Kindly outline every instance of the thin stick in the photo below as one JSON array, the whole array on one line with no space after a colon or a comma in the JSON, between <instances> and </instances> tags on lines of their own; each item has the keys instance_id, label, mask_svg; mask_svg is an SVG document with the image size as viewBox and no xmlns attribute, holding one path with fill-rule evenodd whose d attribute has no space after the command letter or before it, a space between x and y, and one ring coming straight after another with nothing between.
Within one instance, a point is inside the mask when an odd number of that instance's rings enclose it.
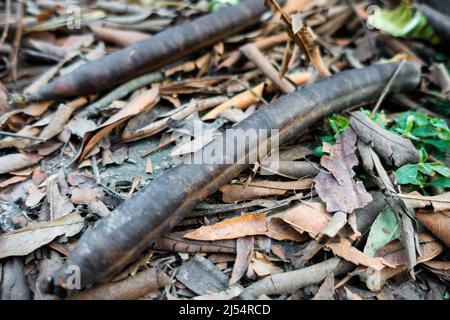
<instances>
[{"instance_id":1,"label":"thin stick","mask_svg":"<svg viewBox=\"0 0 450 320\"><path fill-rule=\"evenodd\" d=\"M11 0L6 0L5 7L6 5L5 16L5 21L6 23L3 30L2 35L0 39L0 47L2 46L6 39L8 34L9 28L9 23L11 7Z\"/></svg>"},{"instance_id":2,"label":"thin stick","mask_svg":"<svg viewBox=\"0 0 450 320\"><path fill-rule=\"evenodd\" d=\"M401 69L404 65L406 61L404 59L398 66L395 72L384 89L373 110L372 109L371 118L372 118L378 110L381 104L384 100L390 89L397 77L400 72Z\"/></svg>"},{"instance_id":3,"label":"thin stick","mask_svg":"<svg viewBox=\"0 0 450 320\"><path fill-rule=\"evenodd\" d=\"M374 38L371 32L368 28L364 20L363 20L356 7L352 0L345 0L348 5L352 10L358 19L359 22L364 31L366 37L370 46L372 51L376 59L378 56L378 51L376 47Z\"/></svg>"},{"instance_id":4,"label":"thin stick","mask_svg":"<svg viewBox=\"0 0 450 320\"><path fill-rule=\"evenodd\" d=\"M20 44L22 36L23 30L23 2L21 1L17 1L16 12L16 31L14 41L14 46L13 44L14 49L13 54L11 60L11 67L12 77L14 82L17 82L17 71L18 53L20 48Z\"/></svg>"}]
</instances>

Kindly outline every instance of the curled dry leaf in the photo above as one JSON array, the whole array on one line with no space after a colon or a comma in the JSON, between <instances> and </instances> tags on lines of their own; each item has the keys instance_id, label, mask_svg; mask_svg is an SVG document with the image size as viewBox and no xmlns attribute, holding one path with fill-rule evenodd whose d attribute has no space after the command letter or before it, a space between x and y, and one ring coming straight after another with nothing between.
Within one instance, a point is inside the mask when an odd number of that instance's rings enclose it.
<instances>
[{"instance_id":1,"label":"curled dry leaf","mask_svg":"<svg viewBox=\"0 0 450 320\"><path fill-rule=\"evenodd\" d=\"M359 111L351 113L350 118L351 127L358 136L364 143L368 144L389 164L393 164L396 166L401 166L408 163L417 163L420 159L420 153L414 146L410 140L399 136L381 127L373 121L368 118L364 113Z\"/></svg>"},{"instance_id":2,"label":"curled dry leaf","mask_svg":"<svg viewBox=\"0 0 450 320\"><path fill-rule=\"evenodd\" d=\"M142 40L148 39L151 35L144 33L135 31L123 30L105 27L98 25L92 24L88 27L95 33L96 37L101 40L113 43L121 47L125 47Z\"/></svg>"},{"instance_id":3,"label":"curled dry leaf","mask_svg":"<svg viewBox=\"0 0 450 320\"><path fill-rule=\"evenodd\" d=\"M245 236L258 235L264 235L279 240L301 241L306 240L305 237L296 233L287 224L287 226L278 218L266 219L266 214L260 214L248 213L240 216L224 220L209 226L203 226L191 232L190 232L183 236L188 239L210 241L240 238Z\"/></svg>"},{"instance_id":4,"label":"curled dry leaf","mask_svg":"<svg viewBox=\"0 0 450 320\"><path fill-rule=\"evenodd\" d=\"M271 262L267 256L259 252L255 252L250 262L249 267L247 274L248 278L252 278L252 274L257 275L255 276L262 277L267 276L273 274L280 273L282 270L278 267L271 263Z\"/></svg>"},{"instance_id":5,"label":"curled dry leaf","mask_svg":"<svg viewBox=\"0 0 450 320\"><path fill-rule=\"evenodd\" d=\"M75 208L74 206L66 196L66 195L61 192L56 179L49 179L47 182L47 191L50 213L50 217L53 219L57 218L62 217L72 212Z\"/></svg>"},{"instance_id":6,"label":"curled dry leaf","mask_svg":"<svg viewBox=\"0 0 450 320\"><path fill-rule=\"evenodd\" d=\"M405 202L410 206L415 209L424 209L422 211L430 211L429 208L434 212L439 212L446 211L450 210L450 192L446 192L438 195L432 196L422 196L419 192L415 191L410 193L399 195L403 200Z\"/></svg>"},{"instance_id":7,"label":"curled dry leaf","mask_svg":"<svg viewBox=\"0 0 450 320\"><path fill-rule=\"evenodd\" d=\"M416 213L416 219L419 221L440 240L450 248L450 211L444 212L422 212L420 211Z\"/></svg>"},{"instance_id":8,"label":"curled dry leaf","mask_svg":"<svg viewBox=\"0 0 450 320\"><path fill-rule=\"evenodd\" d=\"M376 291L381 289L386 281L397 274L407 270L409 261L406 253L401 242L397 240L388 244L377 252L377 256L381 257L390 264L395 267L385 268L380 271L375 271L367 269L358 268L355 272L365 278L367 286L370 290ZM419 243L421 254L417 259L417 263L427 262L437 256L444 251L445 248L443 244L438 241L431 235L424 233L419 233Z\"/></svg>"},{"instance_id":9,"label":"curled dry leaf","mask_svg":"<svg viewBox=\"0 0 450 320\"><path fill-rule=\"evenodd\" d=\"M101 125L94 130L86 133L84 136L82 147L77 158L80 162L97 144L101 140L115 128L130 118L154 106L157 102L159 91L158 87L154 86L150 90L146 91L130 101L126 106Z\"/></svg>"},{"instance_id":10,"label":"curled dry leaf","mask_svg":"<svg viewBox=\"0 0 450 320\"><path fill-rule=\"evenodd\" d=\"M236 259L233 268L229 284L231 285L239 281L246 272L249 266L251 256L253 252L254 238L252 237L244 237L236 239Z\"/></svg>"},{"instance_id":11,"label":"curled dry leaf","mask_svg":"<svg viewBox=\"0 0 450 320\"><path fill-rule=\"evenodd\" d=\"M70 237L76 234L82 230L84 226L84 220L78 213L73 213L52 221L46 222L39 222L27 227L20 229L16 231L0 235L0 258L3 258L11 256L23 256L28 254L40 247L50 242L57 237L63 235Z\"/></svg>"},{"instance_id":12,"label":"curled dry leaf","mask_svg":"<svg viewBox=\"0 0 450 320\"><path fill-rule=\"evenodd\" d=\"M42 131L39 136L40 139L48 140L56 136L63 131L65 126L74 112L79 108L85 105L88 101L86 98L82 97L65 104L61 104L58 108L54 114L50 122Z\"/></svg>"},{"instance_id":13,"label":"curled dry leaf","mask_svg":"<svg viewBox=\"0 0 450 320\"><path fill-rule=\"evenodd\" d=\"M333 273L329 273L331 274L328 274L318 291L312 300L332 300L334 295L334 284L335 282Z\"/></svg>"},{"instance_id":14,"label":"curled dry leaf","mask_svg":"<svg viewBox=\"0 0 450 320\"><path fill-rule=\"evenodd\" d=\"M324 150L329 150L329 155L322 156L321 161L321 165L329 170L330 174L322 171L315 178L315 188L319 196L327 204L327 211L332 212L340 211L348 213L352 213L356 209L363 207L372 201L372 197L366 190L362 182L354 180L355 173L352 168L358 164L358 159L355 153L357 136L351 129L347 129L343 134L336 139L336 145L330 145L324 141Z\"/></svg>"},{"instance_id":15,"label":"curled dry leaf","mask_svg":"<svg viewBox=\"0 0 450 320\"><path fill-rule=\"evenodd\" d=\"M283 220L300 232L308 232L313 238L317 238L331 220L332 216L325 210L325 206L317 202L311 202L307 203L303 203L286 211L283 216ZM378 270L382 269L387 263L381 259L368 257L362 252L352 246L350 241L346 238L341 237L335 241L326 242L325 246L333 251L333 253L357 265L359 264L372 267Z\"/></svg>"}]
</instances>

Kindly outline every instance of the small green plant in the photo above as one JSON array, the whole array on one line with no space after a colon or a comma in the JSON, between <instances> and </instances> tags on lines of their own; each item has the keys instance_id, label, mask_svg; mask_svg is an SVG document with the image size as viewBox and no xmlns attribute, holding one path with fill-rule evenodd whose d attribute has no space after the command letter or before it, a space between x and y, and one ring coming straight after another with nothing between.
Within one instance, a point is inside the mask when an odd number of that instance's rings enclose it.
<instances>
[{"instance_id":1,"label":"small green plant","mask_svg":"<svg viewBox=\"0 0 450 320\"><path fill-rule=\"evenodd\" d=\"M450 131L446 122L442 119L430 117L422 113L410 111L403 113L396 119L394 124L391 128L391 130L411 140L419 149L424 148L430 154L441 160L443 160L446 153L449 153L450 149Z\"/></svg>"},{"instance_id":2,"label":"small green plant","mask_svg":"<svg viewBox=\"0 0 450 320\"><path fill-rule=\"evenodd\" d=\"M426 150L422 147L421 152L421 159L419 163L415 164L407 164L399 168L395 171L396 179L396 184L403 185L409 184L418 186L423 190L430 185L444 189L450 187L450 168L439 162L430 163L426 161L428 157Z\"/></svg>"},{"instance_id":3,"label":"small green plant","mask_svg":"<svg viewBox=\"0 0 450 320\"><path fill-rule=\"evenodd\" d=\"M333 145L336 143L336 138L342 133L349 127L350 123L349 119L345 117L338 114L332 114L328 119L330 127L332 130L333 134L328 134L319 138L321 142L326 142ZM313 155L320 157L323 155L323 149L322 144L313 150Z\"/></svg>"},{"instance_id":4,"label":"small green plant","mask_svg":"<svg viewBox=\"0 0 450 320\"><path fill-rule=\"evenodd\" d=\"M422 39L429 41L433 44L437 44L441 41L429 24L425 16L419 11L414 12L409 0L403 0L399 6L393 10L375 10L373 14L368 17L368 24L393 36L398 37Z\"/></svg>"}]
</instances>

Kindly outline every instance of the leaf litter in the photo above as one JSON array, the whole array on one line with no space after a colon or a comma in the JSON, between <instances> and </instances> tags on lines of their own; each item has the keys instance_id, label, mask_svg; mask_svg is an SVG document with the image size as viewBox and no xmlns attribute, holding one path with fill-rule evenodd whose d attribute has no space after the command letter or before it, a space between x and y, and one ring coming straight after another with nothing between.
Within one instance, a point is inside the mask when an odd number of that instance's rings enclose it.
<instances>
[{"instance_id":1,"label":"leaf litter","mask_svg":"<svg viewBox=\"0 0 450 320\"><path fill-rule=\"evenodd\" d=\"M449 265L448 248L450 244L449 95L450 58L440 44L450 34L436 14L450 14L435 3L409 5L405 0L395 9L384 8L368 18L363 12L372 2L350 6L348 1L288 1L266 1L267 8L258 3L247 29L229 27L231 34L202 40L202 50L164 57L151 53L163 62L140 68L122 77L111 76L112 70L123 66L121 49L160 37L159 32L231 6L243 1L185 1L155 5L139 0L122 8L120 2L93 1L90 7L76 0L83 13L81 34L71 36L63 22L65 1L50 10L46 4L34 0L23 7L27 22L19 43L13 43L10 36L0 42L0 243L0 286L2 299L59 299L38 286L48 277L54 275L91 227L113 213L118 206L225 132L256 115L285 94L306 88L344 70L399 61L420 62L423 71L420 86L409 92L401 91L401 81L393 76L371 101L352 100L347 112L335 113L322 121L322 116L271 153L228 181L221 181L214 192L149 247L116 278L72 294L69 299L277 299L352 300L423 296L417 277L426 274L426 286L439 300L449 296ZM77 86L51 89L56 80L76 78ZM261 12L271 13L270 20L249 25ZM121 58L113 64L103 62L112 52ZM327 87L331 100L341 89ZM366 21L378 29L371 31L360 25ZM198 124L205 130L200 134L194 130ZM185 196L197 197L194 189ZM418 44L427 46L426 56ZM39 100L46 91L49 99Z\"/></svg>"}]
</instances>

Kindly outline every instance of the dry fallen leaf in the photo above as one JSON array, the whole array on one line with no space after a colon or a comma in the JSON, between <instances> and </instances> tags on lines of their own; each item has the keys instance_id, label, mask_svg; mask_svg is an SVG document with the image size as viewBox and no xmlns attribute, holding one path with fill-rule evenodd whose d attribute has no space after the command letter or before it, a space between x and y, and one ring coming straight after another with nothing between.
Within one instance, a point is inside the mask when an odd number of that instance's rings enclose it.
<instances>
[{"instance_id":1,"label":"dry fallen leaf","mask_svg":"<svg viewBox=\"0 0 450 320\"><path fill-rule=\"evenodd\" d=\"M417 212L415 217L419 221L434 235L445 244L450 247L450 216L449 212L445 213L446 212L422 212Z\"/></svg>"},{"instance_id":2,"label":"dry fallen leaf","mask_svg":"<svg viewBox=\"0 0 450 320\"><path fill-rule=\"evenodd\" d=\"M130 101L125 107L115 114L104 123L92 131L88 132L84 135L83 143L77 159L82 160L97 144L101 140L115 128L132 117L154 106L158 100L159 91L157 86L153 86L150 90L146 91Z\"/></svg>"},{"instance_id":3,"label":"dry fallen leaf","mask_svg":"<svg viewBox=\"0 0 450 320\"><path fill-rule=\"evenodd\" d=\"M245 274L248 268L250 261L251 256L253 251L254 239L253 237L244 237L236 239L236 259L233 268L231 276L229 286L239 281Z\"/></svg>"},{"instance_id":4,"label":"dry fallen leaf","mask_svg":"<svg viewBox=\"0 0 450 320\"><path fill-rule=\"evenodd\" d=\"M364 113L359 111L351 113L350 117L351 127L358 136L365 144L369 144L388 164L393 164L396 166L401 166L408 163L417 163L420 159L420 153L414 146L411 141L393 133L381 127L367 117Z\"/></svg>"},{"instance_id":5,"label":"dry fallen leaf","mask_svg":"<svg viewBox=\"0 0 450 320\"><path fill-rule=\"evenodd\" d=\"M29 167L38 162L42 159L42 156L37 155L17 153L13 153L0 157L0 174L13 172L22 169Z\"/></svg>"},{"instance_id":6,"label":"dry fallen leaf","mask_svg":"<svg viewBox=\"0 0 450 320\"><path fill-rule=\"evenodd\" d=\"M372 197L366 190L362 182L354 180L355 173L352 168L358 164L358 159L355 153L357 136L351 129L347 129L343 134L336 139L336 145L330 145L324 141L324 150L329 150L329 155L322 156L321 160L321 164L324 168L328 169L330 173L320 171L314 180L316 190L321 199L326 203L328 212L333 212L340 211L348 213L352 213L355 209L362 208L372 201Z\"/></svg>"},{"instance_id":7,"label":"dry fallen leaf","mask_svg":"<svg viewBox=\"0 0 450 320\"><path fill-rule=\"evenodd\" d=\"M47 244L57 237L63 235L70 237L76 234L82 230L84 226L84 220L78 213L73 213L52 221L46 222L39 222L27 227L8 233L0 235L0 258L3 258L11 256L22 256L27 255L43 245Z\"/></svg>"},{"instance_id":8,"label":"dry fallen leaf","mask_svg":"<svg viewBox=\"0 0 450 320\"><path fill-rule=\"evenodd\" d=\"M277 240L302 241L307 240L307 236L299 234L280 219L276 217L267 219L265 214L260 214L248 213L237 217L223 220L215 224L207 226L203 226L195 230L184 235L185 238L196 240L210 241L239 238L247 236L258 235L264 235Z\"/></svg>"}]
</instances>

